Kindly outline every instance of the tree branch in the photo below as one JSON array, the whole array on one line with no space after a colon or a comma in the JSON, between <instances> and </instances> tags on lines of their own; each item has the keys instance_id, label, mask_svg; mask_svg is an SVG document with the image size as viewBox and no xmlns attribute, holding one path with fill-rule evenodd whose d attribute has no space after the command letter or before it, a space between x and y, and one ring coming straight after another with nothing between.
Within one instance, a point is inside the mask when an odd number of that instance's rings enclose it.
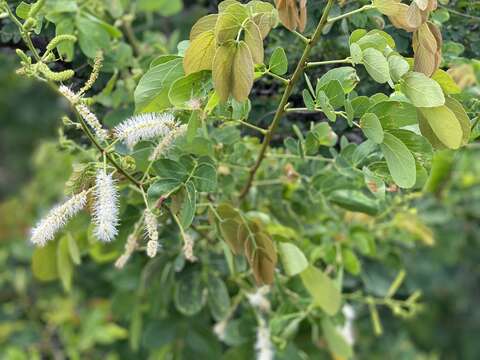
<instances>
[{"instance_id":1,"label":"tree branch","mask_svg":"<svg viewBox=\"0 0 480 360\"><path fill-rule=\"evenodd\" d=\"M250 171L246 184L240 194L238 199L243 199L248 193L251 187L256 174L265 156L265 154L269 146L272 136L285 112L286 105L295 85L303 73L304 73L308 58L312 49L316 44L320 38L323 30L328 21L328 16L335 0L328 0L328 2L324 9L322 16L313 35L305 48L301 58L288 84L287 85L281 100L278 106L271 124L265 137L264 138L261 149L255 164Z\"/></svg>"}]
</instances>

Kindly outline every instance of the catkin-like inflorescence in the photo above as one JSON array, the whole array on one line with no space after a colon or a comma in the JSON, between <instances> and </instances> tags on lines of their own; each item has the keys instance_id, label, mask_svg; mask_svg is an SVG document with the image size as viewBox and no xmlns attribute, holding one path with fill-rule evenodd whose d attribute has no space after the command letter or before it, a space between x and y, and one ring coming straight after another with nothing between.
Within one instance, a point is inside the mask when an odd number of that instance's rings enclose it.
<instances>
[{"instance_id":1,"label":"catkin-like inflorescence","mask_svg":"<svg viewBox=\"0 0 480 360\"><path fill-rule=\"evenodd\" d=\"M66 202L53 208L44 219L43 219L31 230L31 242L36 245L40 246L44 246L46 243L54 238L56 233L76 214L85 207L86 201L86 191L82 191L82 192L73 196Z\"/></svg>"},{"instance_id":2,"label":"catkin-like inflorescence","mask_svg":"<svg viewBox=\"0 0 480 360\"><path fill-rule=\"evenodd\" d=\"M100 140L105 141L108 136L107 130L103 128L95 114L91 112L89 108L84 104L80 103L81 96L75 93L69 88L63 85L59 87L59 92L74 106L76 110L88 125L91 129L92 128L95 134Z\"/></svg>"},{"instance_id":3,"label":"catkin-like inflorescence","mask_svg":"<svg viewBox=\"0 0 480 360\"><path fill-rule=\"evenodd\" d=\"M169 133L172 129L176 127L176 122L174 116L169 113L158 114L154 113L146 113L133 116L123 122L115 127L114 132L116 137L124 141L128 148L132 149L138 142L164 136Z\"/></svg>"},{"instance_id":4,"label":"catkin-like inflorescence","mask_svg":"<svg viewBox=\"0 0 480 360\"><path fill-rule=\"evenodd\" d=\"M194 242L193 238L190 235L186 234L184 236L184 242L183 251L185 259L190 262L196 262L197 260L196 256L194 254Z\"/></svg>"},{"instance_id":5,"label":"catkin-like inflorescence","mask_svg":"<svg viewBox=\"0 0 480 360\"><path fill-rule=\"evenodd\" d=\"M157 228L158 224L155 215L149 209L145 209L145 227L148 240L147 245L147 255L152 258L156 256L158 249L158 232Z\"/></svg>"},{"instance_id":6,"label":"catkin-like inflorescence","mask_svg":"<svg viewBox=\"0 0 480 360\"><path fill-rule=\"evenodd\" d=\"M126 264L137 247L138 246L137 242L138 238L136 234L136 230L133 233L129 235L126 242L125 247L124 253L117 259L115 263L115 267L119 269L123 269Z\"/></svg>"},{"instance_id":7,"label":"catkin-like inflorescence","mask_svg":"<svg viewBox=\"0 0 480 360\"><path fill-rule=\"evenodd\" d=\"M109 242L114 239L118 232L117 228L119 221L118 216L119 212L118 205L118 195L115 182L111 174L107 174L103 169L97 172L94 194L95 201L94 202L93 221L95 225L94 234L100 240L104 242Z\"/></svg>"},{"instance_id":8,"label":"catkin-like inflorescence","mask_svg":"<svg viewBox=\"0 0 480 360\"><path fill-rule=\"evenodd\" d=\"M148 159L151 161L157 160L161 155L167 153L171 147L176 138L185 134L187 130L187 125L182 123L182 125L178 125L173 128L170 132L166 134L156 147Z\"/></svg>"},{"instance_id":9,"label":"catkin-like inflorescence","mask_svg":"<svg viewBox=\"0 0 480 360\"><path fill-rule=\"evenodd\" d=\"M256 360L273 360L274 356L274 349L270 339L270 331L267 325L263 319L261 319L259 326L257 329L257 337L255 347L257 351L257 355Z\"/></svg>"},{"instance_id":10,"label":"catkin-like inflorescence","mask_svg":"<svg viewBox=\"0 0 480 360\"><path fill-rule=\"evenodd\" d=\"M75 108L85 121L94 131L96 135L100 140L105 141L108 136L108 131L103 128L95 114L91 112L89 108L84 104L79 104L75 106Z\"/></svg>"}]
</instances>

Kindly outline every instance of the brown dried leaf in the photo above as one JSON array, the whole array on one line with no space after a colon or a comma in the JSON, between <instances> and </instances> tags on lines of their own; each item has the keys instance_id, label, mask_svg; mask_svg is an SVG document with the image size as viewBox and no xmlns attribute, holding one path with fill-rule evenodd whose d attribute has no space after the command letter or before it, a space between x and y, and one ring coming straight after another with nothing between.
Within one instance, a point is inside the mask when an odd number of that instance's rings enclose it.
<instances>
[{"instance_id":1,"label":"brown dried leaf","mask_svg":"<svg viewBox=\"0 0 480 360\"><path fill-rule=\"evenodd\" d=\"M393 25L397 28L403 29L408 32L412 32L416 30L416 27L412 27L408 22L407 19L407 15L409 8L410 7L405 4L398 4L398 9L396 15L388 16Z\"/></svg>"},{"instance_id":2,"label":"brown dried leaf","mask_svg":"<svg viewBox=\"0 0 480 360\"><path fill-rule=\"evenodd\" d=\"M418 29L421 25L423 21L422 16L422 14L420 10L415 2L412 2L408 8L408 10L406 14L406 20L408 25L413 28Z\"/></svg>"},{"instance_id":3,"label":"brown dried leaf","mask_svg":"<svg viewBox=\"0 0 480 360\"><path fill-rule=\"evenodd\" d=\"M300 0L300 9L298 25L300 33L301 31L302 33L305 29L307 21L307 10L306 3L307 5L307 0Z\"/></svg>"}]
</instances>

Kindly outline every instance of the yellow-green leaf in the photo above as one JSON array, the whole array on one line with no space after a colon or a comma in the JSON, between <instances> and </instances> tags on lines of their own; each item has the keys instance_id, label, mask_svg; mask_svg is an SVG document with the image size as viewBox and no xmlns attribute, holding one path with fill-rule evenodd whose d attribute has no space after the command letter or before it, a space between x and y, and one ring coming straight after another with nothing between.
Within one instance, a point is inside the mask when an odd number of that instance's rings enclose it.
<instances>
[{"instance_id":1,"label":"yellow-green leaf","mask_svg":"<svg viewBox=\"0 0 480 360\"><path fill-rule=\"evenodd\" d=\"M236 43L232 41L228 42L217 48L214 59L213 66L213 79L215 90L219 97L221 102L227 101L232 89L233 83L233 77L232 70L234 57L236 50Z\"/></svg>"},{"instance_id":2,"label":"yellow-green leaf","mask_svg":"<svg viewBox=\"0 0 480 360\"><path fill-rule=\"evenodd\" d=\"M216 23L215 30L215 37L218 43L222 44L230 40L236 39L241 28L243 23L248 16L248 12L245 6L239 3L235 3L226 7L224 11L219 14L218 19Z\"/></svg>"},{"instance_id":3,"label":"yellow-green leaf","mask_svg":"<svg viewBox=\"0 0 480 360\"><path fill-rule=\"evenodd\" d=\"M459 121L456 117L453 111L451 111L446 105L430 108L420 108L419 111L426 120L436 136L445 146L451 149L457 149L462 145L463 139L463 131Z\"/></svg>"},{"instance_id":4,"label":"yellow-green leaf","mask_svg":"<svg viewBox=\"0 0 480 360\"><path fill-rule=\"evenodd\" d=\"M444 95L440 86L436 81L429 78L422 73L414 72L410 72L405 75L402 85L402 90L416 107L436 107L444 105L445 101Z\"/></svg>"},{"instance_id":5,"label":"yellow-green leaf","mask_svg":"<svg viewBox=\"0 0 480 360\"><path fill-rule=\"evenodd\" d=\"M263 38L258 26L252 21L248 21L245 27L245 42L250 50L253 60L255 64L263 64L264 60L264 55Z\"/></svg>"},{"instance_id":6,"label":"yellow-green leaf","mask_svg":"<svg viewBox=\"0 0 480 360\"><path fill-rule=\"evenodd\" d=\"M215 39L213 31L206 31L196 37L190 44L185 53L185 56L183 62L184 69L186 74L189 74L203 70L211 70L216 48L215 43Z\"/></svg>"},{"instance_id":7,"label":"yellow-green leaf","mask_svg":"<svg viewBox=\"0 0 480 360\"><path fill-rule=\"evenodd\" d=\"M235 99L240 102L246 101L253 85L254 73L254 66L252 56L247 44L242 40L237 46L233 61L233 71L232 75L233 83L232 94Z\"/></svg>"},{"instance_id":8,"label":"yellow-green leaf","mask_svg":"<svg viewBox=\"0 0 480 360\"><path fill-rule=\"evenodd\" d=\"M278 245L280 257L285 271L288 276L293 276L298 274L305 270L308 266L308 262L305 256L301 250L295 245L291 243L285 243L283 242Z\"/></svg>"},{"instance_id":9,"label":"yellow-green leaf","mask_svg":"<svg viewBox=\"0 0 480 360\"><path fill-rule=\"evenodd\" d=\"M49 242L46 246L42 247L37 247L33 253L32 262L32 270L33 274L38 280L45 281L50 281L54 280L58 277L57 262L57 242Z\"/></svg>"},{"instance_id":10,"label":"yellow-green leaf","mask_svg":"<svg viewBox=\"0 0 480 360\"><path fill-rule=\"evenodd\" d=\"M211 14L203 17L198 20L193 26L190 32L190 41L194 41L197 37L205 32L214 30L218 18L218 14Z\"/></svg>"},{"instance_id":11,"label":"yellow-green leaf","mask_svg":"<svg viewBox=\"0 0 480 360\"><path fill-rule=\"evenodd\" d=\"M341 292L336 286L333 280L331 280L328 276L318 269L312 266L308 266L300 275L303 283L305 287L311 295L313 299L313 303L327 313L327 314L332 316L336 314L340 308L341 302Z\"/></svg>"},{"instance_id":12,"label":"yellow-green leaf","mask_svg":"<svg viewBox=\"0 0 480 360\"><path fill-rule=\"evenodd\" d=\"M439 69L433 74L432 79L434 80L438 83L446 94L457 94L461 93L461 89L452 78L449 73L443 70Z\"/></svg>"},{"instance_id":13,"label":"yellow-green leaf","mask_svg":"<svg viewBox=\"0 0 480 360\"><path fill-rule=\"evenodd\" d=\"M463 134L463 140L462 144L464 145L468 143L470 138L471 132L471 124L470 119L464 109L461 103L455 99L451 97L447 96L445 105L454 113L462 128Z\"/></svg>"}]
</instances>

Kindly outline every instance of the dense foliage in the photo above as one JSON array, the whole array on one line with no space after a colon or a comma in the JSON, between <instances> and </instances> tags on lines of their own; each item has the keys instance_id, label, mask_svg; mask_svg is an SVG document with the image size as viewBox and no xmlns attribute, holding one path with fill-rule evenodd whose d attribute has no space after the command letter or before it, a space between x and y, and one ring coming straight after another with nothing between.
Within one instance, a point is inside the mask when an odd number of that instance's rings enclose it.
<instances>
[{"instance_id":1,"label":"dense foliage","mask_svg":"<svg viewBox=\"0 0 480 360\"><path fill-rule=\"evenodd\" d=\"M204 9L177 1L40 1L30 4L0 2L3 13L2 41L15 48L21 64L16 73L46 83L37 93L57 92L65 113L57 142L40 145L34 160L34 177L19 195L1 205L1 237L10 240L1 251L5 303L0 312L5 322L0 329L1 355L7 358L100 358L209 358L242 359L351 358L418 357L475 358L479 346L458 334L447 342L441 332L428 333L442 320L462 323L466 334L478 330L478 312L468 313L472 305L467 298L452 315L443 313L443 305L456 300L457 288L443 292L442 285L458 275L475 294L474 275L479 275L470 249L477 246L479 208L472 199L478 197L478 166L470 166L478 152L471 148L479 135L478 114L478 49L472 46L479 34L475 5L416 0L406 5L396 0L311 2L306 8L306 1L240 2L228 0ZM466 20L461 29L472 38L461 46L451 15ZM185 14L192 14L192 30L183 34L181 26L168 27L168 18L185 22ZM427 280L440 263L456 269L437 275L437 284ZM24 241L30 227L30 245Z\"/></svg>"}]
</instances>

